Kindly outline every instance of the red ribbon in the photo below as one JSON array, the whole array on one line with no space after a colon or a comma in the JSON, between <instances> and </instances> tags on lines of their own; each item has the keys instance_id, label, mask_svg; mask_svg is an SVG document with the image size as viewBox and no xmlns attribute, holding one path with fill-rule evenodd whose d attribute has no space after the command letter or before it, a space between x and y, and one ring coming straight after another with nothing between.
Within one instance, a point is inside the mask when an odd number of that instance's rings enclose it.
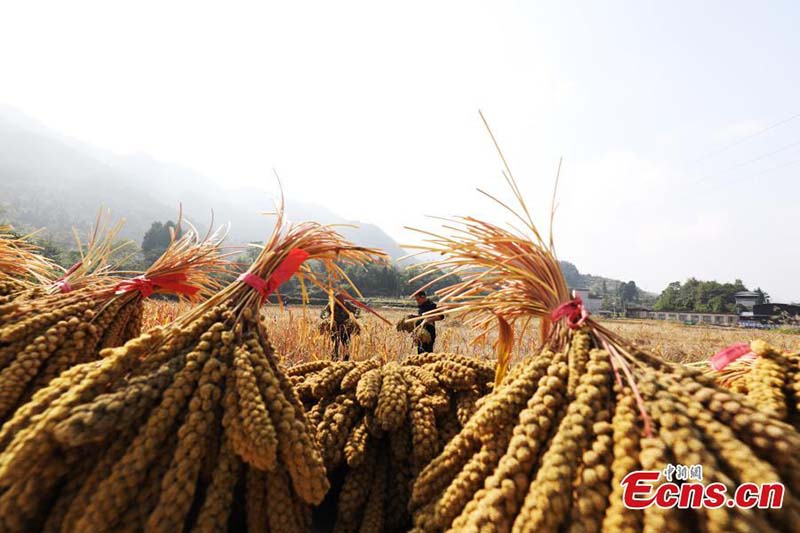
<instances>
[{"instance_id":1,"label":"red ribbon","mask_svg":"<svg viewBox=\"0 0 800 533\"><path fill-rule=\"evenodd\" d=\"M266 280L250 272L240 275L237 279L244 282L259 293L263 300L264 300L295 274L303 263L309 257L309 253L301 249L296 248L289 251L286 257L277 267L270 277Z\"/></svg>"},{"instance_id":2,"label":"red ribbon","mask_svg":"<svg viewBox=\"0 0 800 533\"><path fill-rule=\"evenodd\" d=\"M72 287L71 286L65 279L62 278L54 282L54 286L58 287L61 293L67 293L72 291Z\"/></svg>"},{"instance_id":3,"label":"red ribbon","mask_svg":"<svg viewBox=\"0 0 800 533\"><path fill-rule=\"evenodd\" d=\"M182 273L175 273L152 277L138 276L128 280L124 280L117 285L115 289L115 294L121 294L133 291L139 291L145 299L157 291L174 293L192 297L200 290L200 287L183 283L188 280L186 274Z\"/></svg>"},{"instance_id":4,"label":"red ribbon","mask_svg":"<svg viewBox=\"0 0 800 533\"><path fill-rule=\"evenodd\" d=\"M73 290L70 284L64 279L73 273L82 266L82 261L79 261L71 266L65 273L62 277L58 279L54 282L54 286L58 287L61 293L67 293Z\"/></svg>"},{"instance_id":5,"label":"red ribbon","mask_svg":"<svg viewBox=\"0 0 800 533\"><path fill-rule=\"evenodd\" d=\"M749 343L736 343L725 348L718 352L709 359L710 363L713 369L719 371L725 368L729 364L738 359L752 352Z\"/></svg>"},{"instance_id":6,"label":"red ribbon","mask_svg":"<svg viewBox=\"0 0 800 533\"><path fill-rule=\"evenodd\" d=\"M551 321L556 322L562 318L566 317L567 324L570 329L576 329L580 328L588 317L589 313L583 306L582 298L575 294L573 300L563 303L551 313Z\"/></svg>"}]
</instances>

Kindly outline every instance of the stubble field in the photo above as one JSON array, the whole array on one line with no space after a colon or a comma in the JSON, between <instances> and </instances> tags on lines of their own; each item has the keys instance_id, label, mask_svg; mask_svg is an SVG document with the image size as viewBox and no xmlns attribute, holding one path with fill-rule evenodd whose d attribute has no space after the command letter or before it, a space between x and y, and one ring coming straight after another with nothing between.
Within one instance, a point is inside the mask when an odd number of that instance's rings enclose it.
<instances>
[{"instance_id":1,"label":"stubble field","mask_svg":"<svg viewBox=\"0 0 800 533\"><path fill-rule=\"evenodd\" d=\"M602 320L601 324L647 351L672 362L688 363L706 360L717 351L733 343L762 339L779 349L788 350L800 350L800 335L773 331L686 325L662 321L634 320ZM320 333L320 307L288 306L282 309L277 306L269 305L264 308L265 322L270 339L276 351L288 364L331 357L333 345L328 336ZM385 360L401 358L415 351L410 335L401 332L372 316L367 315L359 318L362 329L361 334L352 339L350 349L351 357L357 361L380 355ZM494 335L482 339L458 318L450 316L437 324L436 351L466 354L483 359L493 359ZM188 304L163 301L146 301L145 328L166 324L190 308ZM535 351L539 343L537 326L534 322L528 331L518 335L514 350L515 359ZM407 309L377 308L378 312L393 324L412 311Z\"/></svg>"}]
</instances>

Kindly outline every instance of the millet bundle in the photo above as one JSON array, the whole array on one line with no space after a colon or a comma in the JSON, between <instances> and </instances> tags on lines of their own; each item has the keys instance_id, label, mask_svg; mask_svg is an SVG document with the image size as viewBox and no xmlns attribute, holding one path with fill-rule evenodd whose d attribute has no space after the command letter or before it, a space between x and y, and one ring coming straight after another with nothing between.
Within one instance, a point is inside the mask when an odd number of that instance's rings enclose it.
<instances>
[{"instance_id":1,"label":"millet bundle","mask_svg":"<svg viewBox=\"0 0 800 533\"><path fill-rule=\"evenodd\" d=\"M752 354L731 362L719 370L715 369L708 361L702 361L689 363L685 366L701 370L707 376L714 380L715 383L732 391L742 394L747 394L747 389L748 376L752 368L755 358Z\"/></svg>"},{"instance_id":2,"label":"millet bundle","mask_svg":"<svg viewBox=\"0 0 800 533\"><path fill-rule=\"evenodd\" d=\"M735 392L743 394L762 411L792 424L800 430L800 353L782 352L774 348L762 340L756 340L749 343L741 343L730 346L717 353L705 364L696 366L717 383Z\"/></svg>"},{"instance_id":3,"label":"millet bundle","mask_svg":"<svg viewBox=\"0 0 800 533\"><path fill-rule=\"evenodd\" d=\"M127 246L128 242L114 243L124 224L123 219L112 224L109 210L100 209L88 236L88 240L84 248L77 231L72 228L80 259L66 270L56 265L59 275L43 274L36 276L37 282L27 286L25 290L14 295L15 300L27 300L47 295L64 294L83 288L112 282L113 275L127 259L127 257L118 258ZM0 311L0 327L5 324L4 311ZM6 309L5 305L0 307L2 310Z\"/></svg>"},{"instance_id":4,"label":"millet bundle","mask_svg":"<svg viewBox=\"0 0 800 533\"><path fill-rule=\"evenodd\" d=\"M457 270L463 281L439 292L439 312L472 315L474 325L489 327L495 320L500 326L496 385L461 430L416 478L410 502L417 531L523 532L592 531L673 531L693 521L700 531L800 531L800 456L800 433L781 420L771 380L758 405L715 385L698 370L673 365L640 351L591 320L578 297L571 297L552 248L540 238L509 171L507 178L522 209L512 212L533 237L471 218L451 220L452 235L429 234L425 249L445 256L429 268ZM702 483L722 482L731 495L740 483L784 483L785 493L781 509L709 508L686 509L649 507L643 511L626 508L620 495L622 477L635 470L661 471L668 465L702 465ZM515 320L540 319L543 348L507 372Z\"/></svg>"},{"instance_id":5,"label":"millet bundle","mask_svg":"<svg viewBox=\"0 0 800 533\"><path fill-rule=\"evenodd\" d=\"M322 449L325 466L334 486L323 509L315 517L319 526L332 525L335 532L359 531L364 532L405 531L412 525L407 508L411 483L420 470L437 454L473 412L479 399L490 389L494 371L492 365L456 354L425 354L409 356L405 360L384 363L377 358L356 362L311 361L291 367L287 373L316 430L317 438ZM329 512L332 505L336 513Z\"/></svg>"},{"instance_id":6,"label":"millet bundle","mask_svg":"<svg viewBox=\"0 0 800 533\"><path fill-rule=\"evenodd\" d=\"M18 296L50 285L57 277L60 267L40 254L41 249L30 242L30 235L19 237L13 232L13 228L8 225L0 225L0 305L7 303Z\"/></svg>"},{"instance_id":7,"label":"millet bundle","mask_svg":"<svg viewBox=\"0 0 800 533\"><path fill-rule=\"evenodd\" d=\"M18 406L62 372L74 365L95 360L103 348L118 346L141 333L143 300L153 294L174 294L195 300L219 287L212 275L225 272L228 264L218 252L224 235L220 232L201 238L193 227L177 239L174 232L168 248L143 275L124 280L111 274L105 267L105 259L111 248L112 231L99 239L93 237L80 265L62 277L53 293L31 298L19 298L0 307L0 423L7 421Z\"/></svg>"},{"instance_id":8,"label":"millet bundle","mask_svg":"<svg viewBox=\"0 0 800 533\"><path fill-rule=\"evenodd\" d=\"M316 258L328 266L329 279L336 280L341 268L334 261L364 264L374 251L350 245L331 228L310 223L284 228L280 214L273 235L253 264L239 279L170 325L150 331L118 347L103 351L101 360L74 366L35 394L0 431L0 532L36 529L71 531L149 530L158 531L216 531L247 527L252 531L302 531L308 528L308 504L320 503L329 487L314 431L307 425L303 410L266 339L258 311L268 295L294 274L323 286L305 261Z\"/></svg>"},{"instance_id":9,"label":"millet bundle","mask_svg":"<svg viewBox=\"0 0 800 533\"><path fill-rule=\"evenodd\" d=\"M418 345L430 344L431 338L429 331L424 328L421 321L417 315L409 314L396 322L396 331L411 333L414 343Z\"/></svg>"}]
</instances>

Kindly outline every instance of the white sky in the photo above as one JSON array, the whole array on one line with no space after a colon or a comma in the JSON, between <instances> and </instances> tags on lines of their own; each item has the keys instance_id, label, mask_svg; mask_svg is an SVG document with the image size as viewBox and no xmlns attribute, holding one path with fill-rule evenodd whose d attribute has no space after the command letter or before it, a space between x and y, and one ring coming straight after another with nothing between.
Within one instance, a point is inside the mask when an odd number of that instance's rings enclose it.
<instances>
[{"instance_id":1,"label":"white sky","mask_svg":"<svg viewBox=\"0 0 800 533\"><path fill-rule=\"evenodd\" d=\"M475 186L506 194L494 151L476 113L485 112L530 203L545 223L557 160L564 155L556 236L559 254L587 272L634 280L644 288L658 293L668 282L693 276L762 286L777 301L800 300L800 239L798 235L800 184L800 117L747 140L747 136L798 113L798 7L792 3L684 2L362 2L105 2L17 2L0 6L0 102L16 107L63 133L121 153L143 152L160 159L185 164L230 184L274 186L270 168L278 168L288 196L326 205L341 215L378 224L404 244L415 239L402 226L432 226L422 215L495 214L474 190Z\"/></svg>"}]
</instances>

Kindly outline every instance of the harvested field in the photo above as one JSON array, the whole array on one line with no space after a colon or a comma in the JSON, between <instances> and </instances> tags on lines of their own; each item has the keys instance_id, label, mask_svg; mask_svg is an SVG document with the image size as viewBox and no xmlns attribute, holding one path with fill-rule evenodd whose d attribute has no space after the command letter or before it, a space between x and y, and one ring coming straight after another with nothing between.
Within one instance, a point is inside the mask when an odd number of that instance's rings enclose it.
<instances>
[{"instance_id":1,"label":"harvested field","mask_svg":"<svg viewBox=\"0 0 800 533\"><path fill-rule=\"evenodd\" d=\"M773 331L705 326L692 326L670 322L641 320L600 320L601 324L654 354L672 362L688 363L706 359L725 346L761 338L780 350L800 350L800 335ZM264 311L270 339L277 353L291 363L324 358L333 351L332 341L318 332L320 307L287 306L282 312L277 306L267 306ZM361 334L352 340L351 352L354 359L359 360L379 355L385 358L401 354L409 354L415 351L409 334L400 332L371 316L362 317L358 320L366 326ZM492 337L483 342L471 343L472 335L462 322L454 318L449 318L437 324L436 351L465 354L483 358L493 358ZM168 323L189 308L188 304L161 300L146 302L145 328ZM516 356L533 353L537 344L537 324L532 324L530 333L522 338L522 346L516 345L514 352ZM381 308L376 310L393 323L409 313L409 309Z\"/></svg>"}]
</instances>

